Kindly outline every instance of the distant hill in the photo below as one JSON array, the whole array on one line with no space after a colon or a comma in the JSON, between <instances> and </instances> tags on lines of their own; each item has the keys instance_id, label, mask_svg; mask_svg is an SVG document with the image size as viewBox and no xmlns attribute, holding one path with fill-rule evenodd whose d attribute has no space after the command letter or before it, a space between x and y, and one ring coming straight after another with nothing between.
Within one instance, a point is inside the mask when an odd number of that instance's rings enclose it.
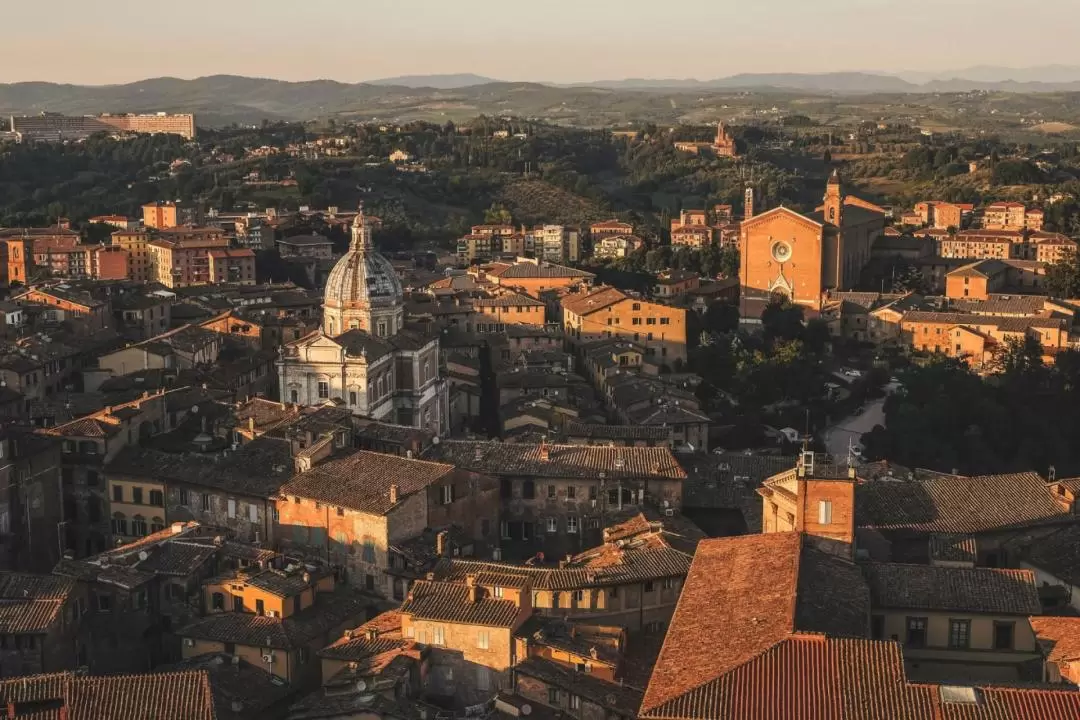
<instances>
[{"instance_id":1,"label":"distant hill","mask_svg":"<svg viewBox=\"0 0 1080 720\"><path fill-rule=\"evenodd\" d=\"M455 89L500 82L502 81L473 74L445 74L443 75L410 75L367 81L366 84L378 86L396 86L414 88Z\"/></svg>"},{"instance_id":2,"label":"distant hill","mask_svg":"<svg viewBox=\"0 0 1080 720\"><path fill-rule=\"evenodd\" d=\"M335 115L361 121L387 121L426 120L438 122L469 120L480 114L540 117L553 121L605 127L645 116L666 122L678 121L688 104L685 94L720 95L746 90L825 95L947 93L980 90L1028 93L1080 91L1080 81L1058 82L997 81L992 83L962 79L935 79L920 85L886 73L740 74L706 81L687 79L632 79L560 86L552 84L495 81L476 75L409 76L354 84L325 80L295 82L224 75L187 80L165 77L121 85L83 86L38 82L0 84L0 115L51 112L80 115L107 112L195 112L200 127L214 127L230 123L253 124L265 120L307 120ZM1057 77L1068 77L1062 69Z\"/></svg>"},{"instance_id":3,"label":"distant hill","mask_svg":"<svg viewBox=\"0 0 1080 720\"><path fill-rule=\"evenodd\" d=\"M970 81L974 83L997 85L1012 83L1035 83L1053 85L1067 85L1080 82L1080 66L1072 65L1048 65L1024 68L1013 68L983 65L960 69L935 72L906 72L896 73L900 77L915 84L925 84L937 81Z\"/></svg>"}]
</instances>

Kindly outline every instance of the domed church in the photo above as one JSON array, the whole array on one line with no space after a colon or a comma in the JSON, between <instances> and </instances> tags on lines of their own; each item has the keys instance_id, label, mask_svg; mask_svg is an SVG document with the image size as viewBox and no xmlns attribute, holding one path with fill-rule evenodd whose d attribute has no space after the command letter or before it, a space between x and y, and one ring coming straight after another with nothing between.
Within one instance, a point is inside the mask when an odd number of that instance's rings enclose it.
<instances>
[{"instance_id":1,"label":"domed church","mask_svg":"<svg viewBox=\"0 0 1080 720\"><path fill-rule=\"evenodd\" d=\"M352 227L350 248L330 272L325 289L322 328L284 346L277 364L282 401L312 406L334 401L349 408L354 414L386 422L427 429L439 435L448 428L448 391L446 381L439 377L439 337L405 325L402 286L390 262L375 250L371 229L361 208Z\"/></svg>"}]
</instances>

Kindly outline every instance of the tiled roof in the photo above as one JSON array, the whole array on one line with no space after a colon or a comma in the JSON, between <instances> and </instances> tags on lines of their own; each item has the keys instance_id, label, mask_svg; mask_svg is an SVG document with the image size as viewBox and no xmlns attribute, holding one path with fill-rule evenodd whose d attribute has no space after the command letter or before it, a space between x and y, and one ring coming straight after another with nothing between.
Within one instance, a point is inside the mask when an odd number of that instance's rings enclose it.
<instances>
[{"instance_id":1,"label":"tiled roof","mask_svg":"<svg viewBox=\"0 0 1080 720\"><path fill-rule=\"evenodd\" d=\"M5 572L0 574L0 634L45 633L59 617L64 604L74 587L74 580L51 575L37 575L22 573Z\"/></svg>"},{"instance_id":2,"label":"tiled roof","mask_svg":"<svg viewBox=\"0 0 1080 720\"><path fill-rule=\"evenodd\" d=\"M658 703L652 701L655 672L638 717L677 720L935 720L931 694L905 684L902 651L897 643L807 635L794 635L769 646L765 651L727 673L693 686ZM731 642L731 636L717 636L716 643Z\"/></svg>"},{"instance_id":3,"label":"tiled roof","mask_svg":"<svg viewBox=\"0 0 1080 720\"><path fill-rule=\"evenodd\" d=\"M662 427L655 426L587 424L569 421L564 428L564 434L568 437L581 437L591 439L614 439L663 441L670 437L670 432Z\"/></svg>"},{"instance_id":4,"label":"tiled roof","mask_svg":"<svg viewBox=\"0 0 1080 720\"><path fill-rule=\"evenodd\" d=\"M1052 616L1039 616L1030 618L1031 625L1039 641L1046 648L1048 661L1055 662L1071 662L1080 660L1080 617Z\"/></svg>"},{"instance_id":5,"label":"tiled roof","mask_svg":"<svg viewBox=\"0 0 1080 720\"><path fill-rule=\"evenodd\" d=\"M250 613L228 612L208 615L177 631L178 636L256 647L267 647L281 649L290 649L304 646L342 624L363 617L370 607L370 599L347 590L338 590L332 593L319 593L313 605L298 614L283 618L261 616Z\"/></svg>"},{"instance_id":6,"label":"tiled roof","mask_svg":"<svg viewBox=\"0 0 1080 720\"><path fill-rule=\"evenodd\" d=\"M16 678L0 681L0 703L15 708L17 718L62 717L57 708L65 707L67 720L217 720L209 679L204 671L188 671L138 675L96 676L77 676L70 673L60 673ZM53 711L55 715L44 714Z\"/></svg>"},{"instance_id":7,"label":"tiled roof","mask_svg":"<svg viewBox=\"0 0 1080 720\"><path fill-rule=\"evenodd\" d=\"M564 665L543 658L529 657L513 667L515 673L538 679L549 685L581 697L622 717L634 717L641 702L642 691L618 683L614 683L586 673L579 673Z\"/></svg>"},{"instance_id":8,"label":"tiled roof","mask_svg":"<svg viewBox=\"0 0 1080 720\"><path fill-rule=\"evenodd\" d=\"M1023 559L1032 566L1051 575L1061 582L1076 586L1080 584L1080 525L1070 524L1048 535L1039 538L1031 542L1024 552Z\"/></svg>"},{"instance_id":9,"label":"tiled roof","mask_svg":"<svg viewBox=\"0 0 1080 720\"><path fill-rule=\"evenodd\" d=\"M594 278L595 274L569 267L543 262L538 263L528 262L512 264L499 274L499 277L512 279L519 278Z\"/></svg>"},{"instance_id":10,"label":"tiled roof","mask_svg":"<svg viewBox=\"0 0 1080 720\"><path fill-rule=\"evenodd\" d=\"M246 720L269 711L287 700L298 690L281 679L260 667L226 653L208 653L189 658L169 666L156 669L157 672L203 671L208 675L217 713L217 720Z\"/></svg>"},{"instance_id":11,"label":"tiled roof","mask_svg":"<svg viewBox=\"0 0 1080 720\"><path fill-rule=\"evenodd\" d=\"M801 536L793 532L704 540L700 542L642 705L642 715L650 717L725 717L716 710L692 711L708 698L697 697L693 690L708 683L720 683L729 693L739 686L724 678L799 631L865 635L869 624L869 595L855 565L804 546ZM749 715L732 714L727 717L741 718Z\"/></svg>"},{"instance_id":12,"label":"tiled roof","mask_svg":"<svg viewBox=\"0 0 1080 720\"><path fill-rule=\"evenodd\" d=\"M917 480L879 480L860 483L856 486L856 515L858 526L884 530L900 530L921 533L974 533L1066 521L1070 518L1069 513L1054 501L1042 478L1035 472L968 477L924 472Z\"/></svg>"},{"instance_id":13,"label":"tiled roof","mask_svg":"<svg viewBox=\"0 0 1080 720\"><path fill-rule=\"evenodd\" d=\"M453 472L453 465L403 458L399 456L365 451L355 451L344 457L332 458L296 476L281 488L281 495L298 496L341 507L379 515L387 513L408 496L421 491ZM397 485L397 500L392 503L390 496L391 485Z\"/></svg>"},{"instance_id":14,"label":"tiled roof","mask_svg":"<svg viewBox=\"0 0 1080 720\"><path fill-rule=\"evenodd\" d=\"M1032 615L1042 612L1033 572L1028 570L952 567L891 563L865 563L862 567L871 595L874 606L883 608L1021 615Z\"/></svg>"},{"instance_id":15,"label":"tiled roof","mask_svg":"<svg viewBox=\"0 0 1080 720\"><path fill-rule=\"evenodd\" d=\"M400 608L401 613L418 619L472 625L499 627L512 627L520 611L514 601L495 599L482 587L476 588L481 597L474 603L470 598L470 589L463 584L434 581L417 581L411 588L407 598Z\"/></svg>"},{"instance_id":16,"label":"tiled roof","mask_svg":"<svg viewBox=\"0 0 1080 720\"><path fill-rule=\"evenodd\" d=\"M402 613L397 609L382 613L361 625L319 652L320 657L329 659L355 661L390 652L403 649L412 645L412 641L402 637Z\"/></svg>"},{"instance_id":17,"label":"tiled roof","mask_svg":"<svg viewBox=\"0 0 1080 720\"><path fill-rule=\"evenodd\" d=\"M686 475L668 448L547 445L548 460L542 459L542 445L518 443L498 443L471 441L444 441L430 449L424 456L434 460L441 460L469 470L500 475L520 475L542 477L597 479L599 472L605 472L608 479L627 478L652 478L666 480L683 480Z\"/></svg>"},{"instance_id":18,"label":"tiled roof","mask_svg":"<svg viewBox=\"0 0 1080 720\"><path fill-rule=\"evenodd\" d=\"M147 559L138 563L140 570L168 575L186 577L195 573L211 558L217 553L217 547L212 544L186 542L179 540L172 542L166 542L149 552Z\"/></svg>"},{"instance_id":19,"label":"tiled roof","mask_svg":"<svg viewBox=\"0 0 1080 720\"><path fill-rule=\"evenodd\" d=\"M629 297L620 290L612 287L603 287L584 294L568 295L563 298L561 304L562 308L577 315L582 316L601 310L617 303Z\"/></svg>"},{"instance_id":20,"label":"tiled roof","mask_svg":"<svg viewBox=\"0 0 1080 720\"><path fill-rule=\"evenodd\" d=\"M476 307L514 307L518 306L539 307L544 307L544 303L528 296L517 293L504 293L492 298L479 298L472 301L472 304Z\"/></svg>"}]
</instances>

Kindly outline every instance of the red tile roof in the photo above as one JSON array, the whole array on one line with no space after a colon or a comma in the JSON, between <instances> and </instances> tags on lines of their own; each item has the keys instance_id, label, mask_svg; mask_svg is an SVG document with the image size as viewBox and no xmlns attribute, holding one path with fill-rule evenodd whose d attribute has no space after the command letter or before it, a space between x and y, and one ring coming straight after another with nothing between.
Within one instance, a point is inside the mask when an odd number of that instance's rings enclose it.
<instances>
[{"instance_id":1,"label":"red tile roof","mask_svg":"<svg viewBox=\"0 0 1080 720\"><path fill-rule=\"evenodd\" d=\"M406 600L400 608L401 613L422 620L471 625L499 627L512 627L520 611L515 602L493 598L483 586L475 588L479 596L474 602L470 597L471 589L463 584L432 581L417 581L413 585Z\"/></svg>"},{"instance_id":2,"label":"red tile roof","mask_svg":"<svg viewBox=\"0 0 1080 720\"><path fill-rule=\"evenodd\" d=\"M868 583L875 607L973 613L1026 615L1038 614L1041 609L1034 573L1028 570L950 567L892 563L867 563L861 566Z\"/></svg>"},{"instance_id":3,"label":"red tile roof","mask_svg":"<svg viewBox=\"0 0 1080 720\"><path fill-rule=\"evenodd\" d=\"M1047 649L1047 659L1052 662L1067 662L1080 660L1080 617L1068 617L1040 616L1029 619L1038 639Z\"/></svg>"}]
</instances>

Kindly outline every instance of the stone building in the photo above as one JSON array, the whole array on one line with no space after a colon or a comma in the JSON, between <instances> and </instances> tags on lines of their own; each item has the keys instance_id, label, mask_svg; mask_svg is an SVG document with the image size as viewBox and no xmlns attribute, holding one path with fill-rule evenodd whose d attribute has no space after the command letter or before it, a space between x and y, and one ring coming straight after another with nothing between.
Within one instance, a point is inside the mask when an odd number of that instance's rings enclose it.
<instances>
[{"instance_id":1,"label":"stone building","mask_svg":"<svg viewBox=\"0 0 1080 720\"><path fill-rule=\"evenodd\" d=\"M74 669L85 662L85 651L80 645L79 630L87 604L87 593L71 579L53 576L0 572L0 603L4 611L4 619L0 629L0 669L4 677L18 676Z\"/></svg>"},{"instance_id":2,"label":"stone building","mask_svg":"<svg viewBox=\"0 0 1080 720\"><path fill-rule=\"evenodd\" d=\"M547 557L558 558L600 545L603 541L602 530L614 514L650 505L676 512L681 504L682 483L686 475L669 449L661 447L597 447L541 444L444 441L428 449L425 458L498 478L501 504L500 545L505 557L525 559L541 552Z\"/></svg>"},{"instance_id":3,"label":"stone building","mask_svg":"<svg viewBox=\"0 0 1080 720\"><path fill-rule=\"evenodd\" d=\"M318 405L330 400L340 401L355 414L443 433L448 426L448 386L439 373L439 340L423 331L405 327L402 285L389 261L374 249L371 228L361 210L353 224L351 247L330 272L325 292L323 324L319 330L286 345L277 364L280 391L285 402L304 405Z\"/></svg>"},{"instance_id":4,"label":"stone building","mask_svg":"<svg viewBox=\"0 0 1080 720\"><path fill-rule=\"evenodd\" d=\"M406 596L408 577L399 547L433 529L458 528L460 536L481 548L498 544L499 486L492 477L456 468L452 465L366 451L328 452L324 462L314 458L311 467L299 466L297 474L281 488L277 504L278 534L287 546L323 557L345 570L350 584L388 599L401 600Z\"/></svg>"}]
</instances>

